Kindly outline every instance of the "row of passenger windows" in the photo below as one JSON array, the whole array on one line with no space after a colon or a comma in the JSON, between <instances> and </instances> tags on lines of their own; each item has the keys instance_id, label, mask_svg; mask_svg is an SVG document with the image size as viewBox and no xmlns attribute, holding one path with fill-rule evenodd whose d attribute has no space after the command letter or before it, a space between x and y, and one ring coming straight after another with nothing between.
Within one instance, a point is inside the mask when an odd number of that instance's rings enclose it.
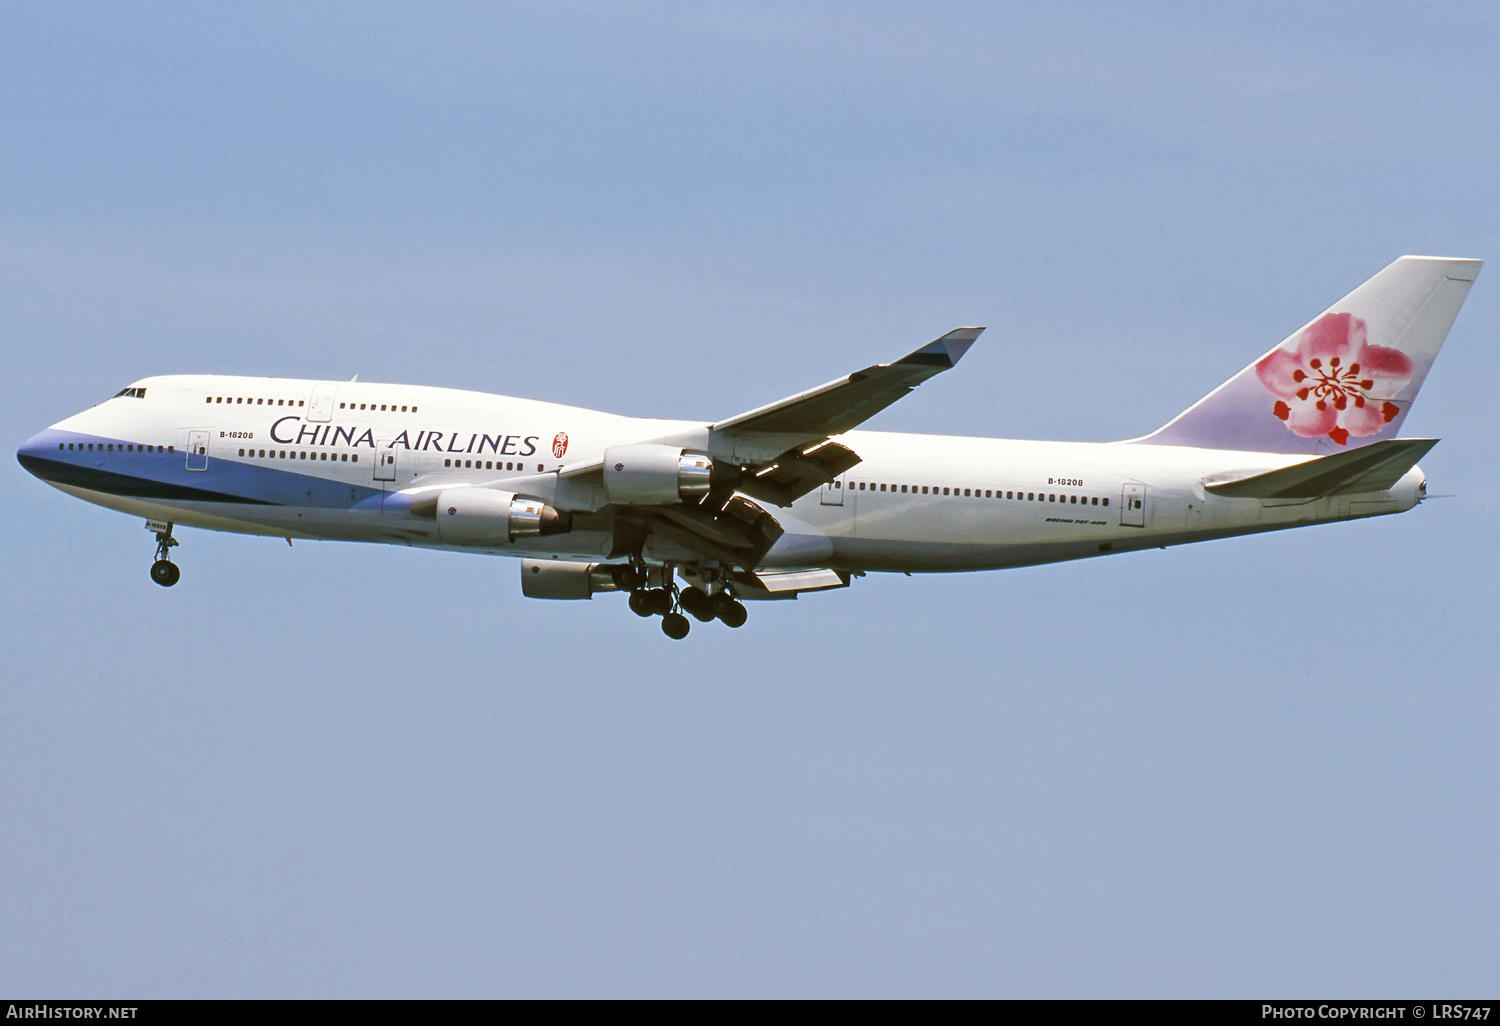
<instances>
[{"instance_id":1,"label":"row of passenger windows","mask_svg":"<svg viewBox=\"0 0 1500 1026\"><path fill-rule=\"evenodd\" d=\"M520 471L524 470L524 465L519 461L498 461L460 460L451 458L444 460L444 467L481 469L510 470ZM539 473L543 471L544 465L539 463L536 468Z\"/></svg>"},{"instance_id":2,"label":"row of passenger windows","mask_svg":"<svg viewBox=\"0 0 1500 1026\"><path fill-rule=\"evenodd\" d=\"M340 402L339 409L364 410L387 412L417 413L419 409L415 406L411 406L391 404L359 403L360 404Z\"/></svg>"},{"instance_id":3,"label":"row of passenger windows","mask_svg":"<svg viewBox=\"0 0 1500 1026\"><path fill-rule=\"evenodd\" d=\"M266 450L242 449L238 450L241 457L280 459L344 462L359 462L359 457L357 453L352 456L348 453L342 453L314 452L310 454L306 451Z\"/></svg>"},{"instance_id":4,"label":"row of passenger windows","mask_svg":"<svg viewBox=\"0 0 1500 1026\"><path fill-rule=\"evenodd\" d=\"M1011 490L945 487L932 486L902 485L868 482L849 482L849 491L861 490L939 495L957 497L989 498L1022 501L1036 501L1104 506L1109 506L1109 497L1071 495L1060 493L1023 492ZM839 483L835 481L835 487L839 487Z\"/></svg>"},{"instance_id":5,"label":"row of passenger windows","mask_svg":"<svg viewBox=\"0 0 1500 1026\"><path fill-rule=\"evenodd\" d=\"M205 398L205 403L214 404L234 404L300 407L305 405L305 400L253 398L235 397L215 397L211 396Z\"/></svg>"},{"instance_id":6,"label":"row of passenger windows","mask_svg":"<svg viewBox=\"0 0 1500 1026\"><path fill-rule=\"evenodd\" d=\"M59 443L59 450L74 451L104 452L111 453L119 452L140 453L175 453L175 446L159 446L127 444L103 443Z\"/></svg>"},{"instance_id":7,"label":"row of passenger windows","mask_svg":"<svg viewBox=\"0 0 1500 1026\"><path fill-rule=\"evenodd\" d=\"M298 407L305 407L305 400L278 399L212 396L206 396L204 402L208 404L235 404ZM350 410L363 410L387 412L418 413L418 406L409 405L341 402L338 408ZM135 395L144 398L145 388L123 390L119 395Z\"/></svg>"}]
</instances>

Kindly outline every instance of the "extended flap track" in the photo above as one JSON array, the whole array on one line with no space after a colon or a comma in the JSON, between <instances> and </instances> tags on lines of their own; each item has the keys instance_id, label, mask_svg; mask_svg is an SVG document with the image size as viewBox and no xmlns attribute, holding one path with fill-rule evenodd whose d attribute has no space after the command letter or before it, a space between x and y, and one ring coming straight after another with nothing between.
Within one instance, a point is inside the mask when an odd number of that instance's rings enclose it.
<instances>
[{"instance_id":1,"label":"extended flap track","mask_svg":"<svg viewBox=\"0 0 1500 1026\"><path fill-rule=\"evenodd\" d=\"M647 535L655 534L705 558L753 570L785 531L772 515L754 502L736 494L720 505L713 498L694 505L670 505L651 508L622 508L616 511L615 541L610 554L611 558L638 553Z\"/></svg>"}]
</instances>

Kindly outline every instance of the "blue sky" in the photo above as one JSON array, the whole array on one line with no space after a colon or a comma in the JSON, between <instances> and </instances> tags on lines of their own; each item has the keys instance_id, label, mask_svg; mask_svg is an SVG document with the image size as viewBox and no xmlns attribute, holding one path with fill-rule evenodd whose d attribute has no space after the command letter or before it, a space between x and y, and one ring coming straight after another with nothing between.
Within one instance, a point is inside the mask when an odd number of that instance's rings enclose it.
<instances>
[{"instance_id":1,"label":"blue sky","mask_svg":"<svg viewBox=\"0 0 1500 1026\"><path fill-rule=\"evenodd\" d=\"M677 645L609 599L552 605L523 600L512 561L182 532L183 584L166 592L147 580L152 540L137 522L53 492L13 465L3 480L14 531L0 629L8 660L0 695L0 992L44 996L510 996L531 995L1446 996L1493 992L1500 960L1496 611L1493 268L1474 289L1405 429L1445 439L1423 463L1438 500L1400 517L998 574L866 578L846 592L754 607L745 630L699 629ZM256 5L11 6L0 22L0 313L8 370L0 422L12 443L148 374L194 371L404 381L471 387L643 415L722 417L906 351L962 323L991 327L963 364L878 417L872 428L1105 441L1154 429L1399 254L1497 255L1497 17L1487 5L807 5Z\"/></svg>"}]
</instances>

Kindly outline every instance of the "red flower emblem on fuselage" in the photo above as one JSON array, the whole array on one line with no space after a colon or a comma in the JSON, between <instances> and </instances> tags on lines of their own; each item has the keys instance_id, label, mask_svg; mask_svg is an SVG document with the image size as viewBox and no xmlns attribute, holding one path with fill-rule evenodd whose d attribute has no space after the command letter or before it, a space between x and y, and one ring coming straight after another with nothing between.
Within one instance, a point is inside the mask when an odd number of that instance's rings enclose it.
<instances>
[{"instance_id":1,"label":"red flower emblem on fuselage","mask_svg":"<svg viewBox=\"0 0 1500 1026\"><path fill-rule=\"evenodd\" d=\"M561 459L565 455L569 440L568 436L565 432L560 432L555 435L552 445L552 453L554 458Z\"/></svg>"},{"instance_id":2,"label":"red flower emblem on fuselage","mask_svg":"<svg viewBox=\"0 0 1500 1026\"><path fill-rule=\"evenodd\" d=\"M1256 373L1263 386L1277 398L1271 410L1294 433L1302 437L1327 436L1340 445L1346 445L1350 436L1363 437L1377 433L1401 412L1400 407L1378 397L1392 395L1414 373L1410 358L1398 350L1371 344L1366 339L1366 322L1347 313L1334 313L1323 316L1301 333L1295 350L1277 349L1256 364Z\"/></svg>"}]
</instances>

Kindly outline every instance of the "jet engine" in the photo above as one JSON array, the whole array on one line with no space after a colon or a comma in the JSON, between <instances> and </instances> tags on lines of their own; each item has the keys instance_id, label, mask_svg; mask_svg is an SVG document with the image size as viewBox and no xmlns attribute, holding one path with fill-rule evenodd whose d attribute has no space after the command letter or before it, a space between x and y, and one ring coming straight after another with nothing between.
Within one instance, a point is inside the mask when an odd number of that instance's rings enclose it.
<instances>
[{"instance_id":1,"label":"jet engine","mask_svg":"<svg viewBox=\"0 0 1500 1026\"><path fill-rule=\"evenodd\" d=\"M525 597L543 599L590 599L594 593L628 590L632 568L623 564L605 564L550 560L525 559L521 561L522 592Z\"/></svg>"},{"instance_id":2,"label":"jet engine","mask_svg":"<svg viewBox=\"0 0 1500 1026\"><path fill-rule=\"evenodd\" d=\"M571 529L571 516L541 501L518 496L514 493L476 487L458 487L443 490L437 494L434 507L440 540L446 544L477 546L502 545L523 538L563 533Z\"/></svg>"},{"instance_id":3,"label":"jet engine","mask_svg":"<svg viewBox=\"0 0 1500 1026\"><path fill-rule=\"evenodd\" d=\"M680 447L651 443L639 443L606 448L603 455L603 477L606 496L610 502L625 505L663 505L681 502L696 502L709 493L714 466L708 455L687 452Z\"/></svg>"}]
</instances>

